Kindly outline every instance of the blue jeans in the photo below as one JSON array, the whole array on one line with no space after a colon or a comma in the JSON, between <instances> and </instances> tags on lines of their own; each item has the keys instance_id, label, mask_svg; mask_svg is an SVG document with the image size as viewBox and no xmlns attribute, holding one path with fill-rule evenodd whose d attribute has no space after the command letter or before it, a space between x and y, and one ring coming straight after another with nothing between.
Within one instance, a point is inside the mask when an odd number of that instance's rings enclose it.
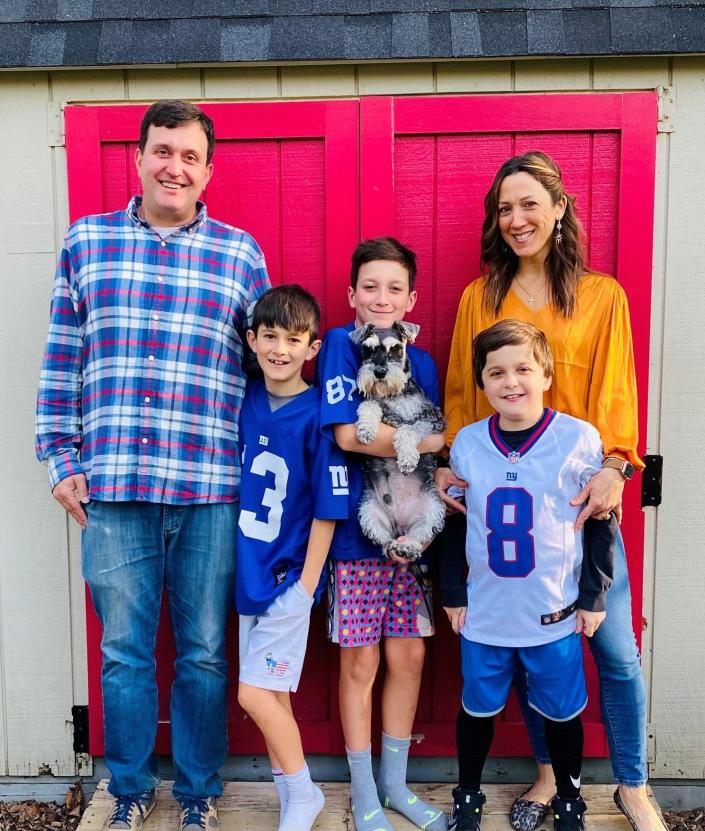
<instances>
[{"instance_id":1,"label":"blue jeans","mask_svg":"<svg viewBox=\"0 0 705 831\"><path fill-rule=\"evenodd\" d=\"M632 623L631 600L624 543L619 530L615 548L614 581L606 597L606 618L593 637L588 640L599 672L602 714L615 778L620 784L635 787L646 783L648 776L646 761L646 693ZM536 760L544 764L551 763L545 740L543 720L527 703L525 674L519 670L515 677L515 685Z\"/></svg>"},{"instance_id":2,"label":"blue jeans","mask_svg":"<svg viewBox=\"0 0 705 831\"><path fill-rule=\"evenodd\" d=\"M155 787L158 781L153 757L157 725L157 694L155 649L163 589L166 585L176 652L175 675L170 704L172 753L177 773L173 794L178 798L197 798L221 795L223 785L217 772L227 753L226 710L228 675L225 654L225 623L233 601L237 512L235 503L176 506L137 502L116 503L92 501L87 505L88 523L82 539L82 571L102 626L102 681L106 763L111 770L110 793L121 796L135 795Z\"/></svg>"}]
</instances>

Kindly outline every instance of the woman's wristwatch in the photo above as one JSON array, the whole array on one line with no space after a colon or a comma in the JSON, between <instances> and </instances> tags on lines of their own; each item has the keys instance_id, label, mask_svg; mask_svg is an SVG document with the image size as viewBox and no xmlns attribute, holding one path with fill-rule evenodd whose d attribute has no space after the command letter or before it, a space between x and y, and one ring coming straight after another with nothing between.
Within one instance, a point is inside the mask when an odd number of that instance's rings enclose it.
<instances>
[{"instance_id":1,"label":"woman's wristwatch","mask_svg":"<svg viewBox=\"0 0 705 831\"><path fill-rule=\"evenodd\" d=\"M633 464L626 460L612 456L608 456L604 458L602 465L603 468L610 468L618 470L622 475L625 480L631 480L635 471Z\"/></svg>"}]
</instances>

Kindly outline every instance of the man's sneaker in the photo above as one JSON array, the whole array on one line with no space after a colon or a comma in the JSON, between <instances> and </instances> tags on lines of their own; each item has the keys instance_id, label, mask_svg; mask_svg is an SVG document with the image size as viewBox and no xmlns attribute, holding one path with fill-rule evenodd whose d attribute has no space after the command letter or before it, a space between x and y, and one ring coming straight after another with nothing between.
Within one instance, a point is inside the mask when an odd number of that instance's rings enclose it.
<instances>
[{"instance_id":1,"label":"man's sneaker","mask_svg":"<svg viewBox=\"0 0 705 831\"><path fill-rule=\"evenodd\" d=\"M107 831L138 831L154 808L155 804L155 790L144 791L139 797L123 796L116 797L116 803L107 825Z\"/></svg>"},{"instance_id":2,"label":"man's sneaker","mask_svg":"<svg viewBox=\"0 0 705 831\"><path fill-rule=\"evenodd\" d=\"M457 787L452 790L453 802L453 811L448 827L450 831L479 831L482 817L482 807L487 799L481 791L474 792Z\"/></svg>"},{"instance_id":3,"label":"man's sneaker","mask_svg":"<svg viewBox=\"0 0 705 831\"><path fill-rule=\"evenodd\" d=\"M569 800L565 800L556 796L551 803L551 807L554 812L554 831L584 831L584 815L586 811L586 805L581 797Z\"/></svg>"},{"instance_id":4,"label":"man's sneaker","mask_svg":"<svg viewBox=\"0 0 705 831\"><path fill-rule=\"evenodd\" d=\"M217 831L219 825L218 819L216 799L212 797L201 799L183 799L179 800L182 808L180 818L179 831Z\"/></svg>"}]
</instances>

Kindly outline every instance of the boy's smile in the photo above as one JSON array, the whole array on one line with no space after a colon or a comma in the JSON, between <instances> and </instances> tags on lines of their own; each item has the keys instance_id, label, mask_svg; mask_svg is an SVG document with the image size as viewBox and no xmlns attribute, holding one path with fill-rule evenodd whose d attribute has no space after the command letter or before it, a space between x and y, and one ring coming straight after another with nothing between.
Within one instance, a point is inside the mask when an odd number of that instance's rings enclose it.
<instances>
[{"instance_id":1,"label":"boy's smile","mask_svg":"<svg viewBox=\"0 0 705 831\"><path fill-rule=\"evenodd\" d=\"M538 421L543 410L543 394L551 385L551 378L545 376L544 371L537 361L529 344L523 343L515 345L507 345L488 353L482 375L485 394L489 402L500 415L499 424L501 429L517 431L531 427Z\"/></svg>"},{"instance_id":2,"label":"boy's smile","mask_svg":"<svg viewBox=\"0 0 705 831\"><path fill-rule=\"evenodd\" d=\"M382 328L388 328L396 321L401 321L407 313L413 309L416 301L416 291L409 291L409 274L406 268L398 262L389 260L373 260L362 265L359 270L356 288L348 287L349 306L354 309L356 314L356 327L370 323Z\"/></svg>"},{"instance_id":3,"label":"boy's smile","mask_svg":"<svg viewBox=\"0 0 705 831\"><path fill-rule=\"evenodd\" d=\"M283 396L294 395L305 390L309 387L301 377L301 371L305 362L315 357L321 345L321 340L310 341L309 332L291 332L279 326L268 327L261 324L256 335L252 330L248 330L247 337L250 347L256 355L259 364L263 372L267 390L273 394Z\"/></svg>"}]
</instances>

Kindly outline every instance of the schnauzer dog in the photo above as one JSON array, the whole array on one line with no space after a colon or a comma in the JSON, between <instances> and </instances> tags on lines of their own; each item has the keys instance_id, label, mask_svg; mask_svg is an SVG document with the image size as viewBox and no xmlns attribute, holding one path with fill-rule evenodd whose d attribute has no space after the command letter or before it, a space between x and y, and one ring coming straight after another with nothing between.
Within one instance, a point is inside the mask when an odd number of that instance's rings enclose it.
<instances>
[{"instance_id":1,"label":"schnauzer dog","mask_svg":"<svg viewBox=\"0 0 705 831\"><path fill-rule=\"evenodd\" d=\"M407 343L414 341L420 329L416 324L396 322L388 329L377 328L370 324L359 327L349 335L361 347L362 361L357 380L358 386L365 399L359 406L356 426L357 438L363 444L369 444L375 439L381 422L397 428L393 441L397 458L383 458L361 454L360 461L365 477L365 484L359 508L359 520L364 535L382 547L387 556L394 554L412 561L420 559L424 546L442 530L446 510L434 486L433 475L436 465L434 453L419 454L417 446L428 434L444 432L446 424L442 412L427 399L412 377L406 347Z\"/></svg>"}]
</instances>

